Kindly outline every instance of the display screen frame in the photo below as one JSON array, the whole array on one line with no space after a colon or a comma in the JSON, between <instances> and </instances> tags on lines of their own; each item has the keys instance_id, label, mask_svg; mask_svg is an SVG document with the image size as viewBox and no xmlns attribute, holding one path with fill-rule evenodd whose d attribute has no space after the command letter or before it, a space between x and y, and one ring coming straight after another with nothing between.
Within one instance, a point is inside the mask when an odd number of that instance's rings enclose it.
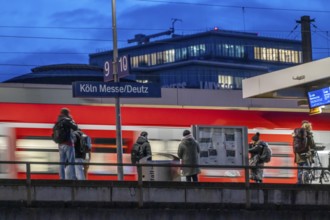
<instances>
[{"instance_id":1,"label":"display screen frame","mask_svg":"<svg viewBox=\"0 0 330 220\"><path fill-rule=\"evenodd\" d=\"M310 109L316 108L321 106L330 105L330 91L330 86L319 89L308 91L307 94L308 102ZM329 97L329 98L325 99L325 95L326 93ZM315 98L316 100L318 96L319 101L315 101Z\"/></svg>"}]
</instances>

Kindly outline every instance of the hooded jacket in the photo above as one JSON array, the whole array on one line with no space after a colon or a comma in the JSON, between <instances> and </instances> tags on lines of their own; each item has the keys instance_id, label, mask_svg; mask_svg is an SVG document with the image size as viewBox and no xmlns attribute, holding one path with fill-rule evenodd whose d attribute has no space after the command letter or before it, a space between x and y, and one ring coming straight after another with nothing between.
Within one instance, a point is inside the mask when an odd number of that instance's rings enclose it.
<instances>
[{"instance_id":1,"label":"hooded jacket","mask_svg":"<svg viewBox=\"0 0 330 220\"><path fill-rule=\"evenodd\" d=\"M198 165L199 163L199 157L200 149L199 145L195 140L191 134L190 134L183 137L178 149L178 157L182 160L182 164L187 165ZM200 171L199 167L182 167L182 171L184 176L189 176L194 175L200 173Z\"/></svg>"},{"instance_id":2,"label":"hooded jacket","mask_svg":"<svg viewBox=\"0 0 330 220\"><path fill-rule=\"evenodd\" d=\"M142 158L147 156L151 156L152 155L151 148L150 144L147 138L143 136L139 136L136 142L138 144L141 146L142 150L143 153L141 154L143 155Z\"/></svg>"}]
</instances>

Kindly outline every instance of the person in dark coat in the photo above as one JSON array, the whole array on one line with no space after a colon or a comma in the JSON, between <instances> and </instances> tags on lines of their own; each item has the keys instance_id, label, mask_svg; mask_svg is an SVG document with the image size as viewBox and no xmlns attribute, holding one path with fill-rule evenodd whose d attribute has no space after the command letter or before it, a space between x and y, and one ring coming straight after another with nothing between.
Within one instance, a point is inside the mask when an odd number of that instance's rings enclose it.
<instances>
[{"instance_id":1,"label":"person in dark coat","mask_svg":"<svg viewBox=\"0 0 330 220\"><path fill-rule=\"evenodd\" d=\"M297 182L298 184L302 184L303 181L302 180L303 167L308 167L309 165L307 161L312 161L313 159L312 149L316 148L315 147L315 144L312 131L312 125L309 121L305 120L303 120L301 124L302 124L301 127L306 130L307 136L307 143L308 151L302 154L303 153L295 153L295 163L297 163L300 168L299 170L298 168L298 174L297 178L298 178Z\"/></svg>"},{"instance_id":2,"label":"person in dark coat","mask_svg":"<svg viewBox=\"0 0 330 220\"><path fill-rule=\"evenodd\" d=\"M262 154L263 148L262 142L260 139L260 134L258 131L252 138L252 143L249 144L249 153L251 154L250 161L255 161L255 164L253 164L254 168L251 169L251 175L250 179L254 180L257 183L262 183L263 177L263 170L264 162L260 160L260 155ZM250 164L252 167L251 163Z\"/></svg>"},{"instance_id":3,"label":"person in dark coat","mask_svg":"<svg viewBox=\"0 0 330 220\"><path fill-rule=\"evenodd\" d=\"M136 144L140 145L141 147L141 151L139 156L140 158L141 159L145 157L149 156L151 157L147 159L150 160L152 160L151 156L152 156L151 146L148 140L148 133L146 131L142 131L136 142Z\"/></svg>"},{"instance_id":4,"label":"person in dark coat","mask_svg":"<svg viewBox=\"0 0 330 220\"><path fill-rule=\"evenodd\" d=\"M73 134L72 132L78 130L78 126L77 125L74 121L70 113L69 109L65 108L62 108L58 117L57 122L63 121L64 127L68 130L68 134L66 139L65 140L58 143L60 158L60 162L65 163L74 163L75 161L74 141ZM60 175L60 179L72 179L70 180L76 179L75 169L74 165L70 165L66 168L65 164L61 164L59 173ZM68 172L65 171L67 168Z\"/></svg>"},{"instance_id":5,"label":"person in dark coat","mask_svg":"<svg viewBox=\"0 0 330 220\"><path fill-rule=\"evenodd\" d=\"M178 156L181 160L183 165L198 165L199 163L199 157L200 149L199 145L194 138L189 130L185 130L183 133L183 137L180 144L179 145L178 152ZM186 175L186 181L189 182L193 181L194 182L198 182L198 175L200 172L200 168L198 167L182 167L182 172L185 177Z\"/></svg>"}]
</instances>

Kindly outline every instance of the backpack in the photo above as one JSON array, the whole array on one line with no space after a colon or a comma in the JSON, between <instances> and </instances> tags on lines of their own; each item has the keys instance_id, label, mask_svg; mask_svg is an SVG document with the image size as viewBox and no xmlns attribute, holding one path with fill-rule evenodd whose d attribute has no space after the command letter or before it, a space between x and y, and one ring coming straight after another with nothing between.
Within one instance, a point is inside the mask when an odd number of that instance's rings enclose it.
<instances>
[{"instance_id":1,"label":"backpack","mask_svg":"<svg viewBox=\"0 0 330 220\"><path fill-rule=\"evenodd\" d=\"M134 164L140 160L143 156L143 149L142 145L141 145L137 143L136 142L133 146L131 153L131 162Z\"/></svg>"},{"instance_id":2,"label":"backpack","mask_svg":"<svg viewBox=\"0 0 330 220\"><path fill-rule=\"evenodd\" d=\"M296 128L295 130L294 128L293 139L293 149L294 153L304 153L308 151L307 138L307 133L306 129L302 128Z\"/></svg>"},{"instance_id":3,"label":"backpack","mask_svg":"<svg viewBox=\"0 0 330 220\"><path fill-rule=\"evenodd\" d=\"M91 138L87 135L81 132L79 132L80 134L80 149L81 153L87 153L91 152L92 149L92 145Z\"/></svg>"},{"instance_id":4,"label":"backpack","mask_svg":"<svg viewBox=\"0 0 330 220\"><path fill-rule=\"evenodd\" d=\"M260 156L260 160L265 163L267 163L271 161L272 153L272 152L267 143L263 142L259 143L263 146L263 148L262 152Z\"/></svg>"},{"instance_id":5,"label":"backpack","mask_svg":"<svg viewBox=\"0 0 330 220\"><path fill-rule=\"evenodd\" d=\"M65 119L62 119L55 124L53 128L52 138L55 143L62 143L69 140L70 136L70 128L67 128L65 125Z\"/></svg>"}]
</instances>

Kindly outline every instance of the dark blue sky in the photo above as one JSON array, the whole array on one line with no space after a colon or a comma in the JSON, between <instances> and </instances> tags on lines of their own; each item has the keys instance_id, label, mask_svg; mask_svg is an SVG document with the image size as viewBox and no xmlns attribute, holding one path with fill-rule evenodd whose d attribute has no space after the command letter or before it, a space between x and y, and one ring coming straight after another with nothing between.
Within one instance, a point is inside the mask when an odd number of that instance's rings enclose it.
<instances>
[{"instance_id":1,"label":"dark blue sky","mask_svg":"<svg viewBox=\"0 0 330 220\"><path fill-rule=\"evenodd\" d=\"M117 0L118 47L128 46L127 40L133 38L137 33L152 34L167 30L171 27L172 17L183 20L175 23L175 34L190 34L209 30L216 26L222 29L241 31L256 32L263 36L293 39L301 39L300 26L294 30L297 21L304 14L316 19L312 28L313 59L318 59L330 56L329 44L330 38L330 0L325 0L216 0ZM0 81L30 72L31 68L44 65L67 63L88 63L88 54L101 51L112 49L111 12L111 0L58 0L54 1L38 0L1 0L0 5L1 10L0 17Z\"/></svg>"}]
</instances>

